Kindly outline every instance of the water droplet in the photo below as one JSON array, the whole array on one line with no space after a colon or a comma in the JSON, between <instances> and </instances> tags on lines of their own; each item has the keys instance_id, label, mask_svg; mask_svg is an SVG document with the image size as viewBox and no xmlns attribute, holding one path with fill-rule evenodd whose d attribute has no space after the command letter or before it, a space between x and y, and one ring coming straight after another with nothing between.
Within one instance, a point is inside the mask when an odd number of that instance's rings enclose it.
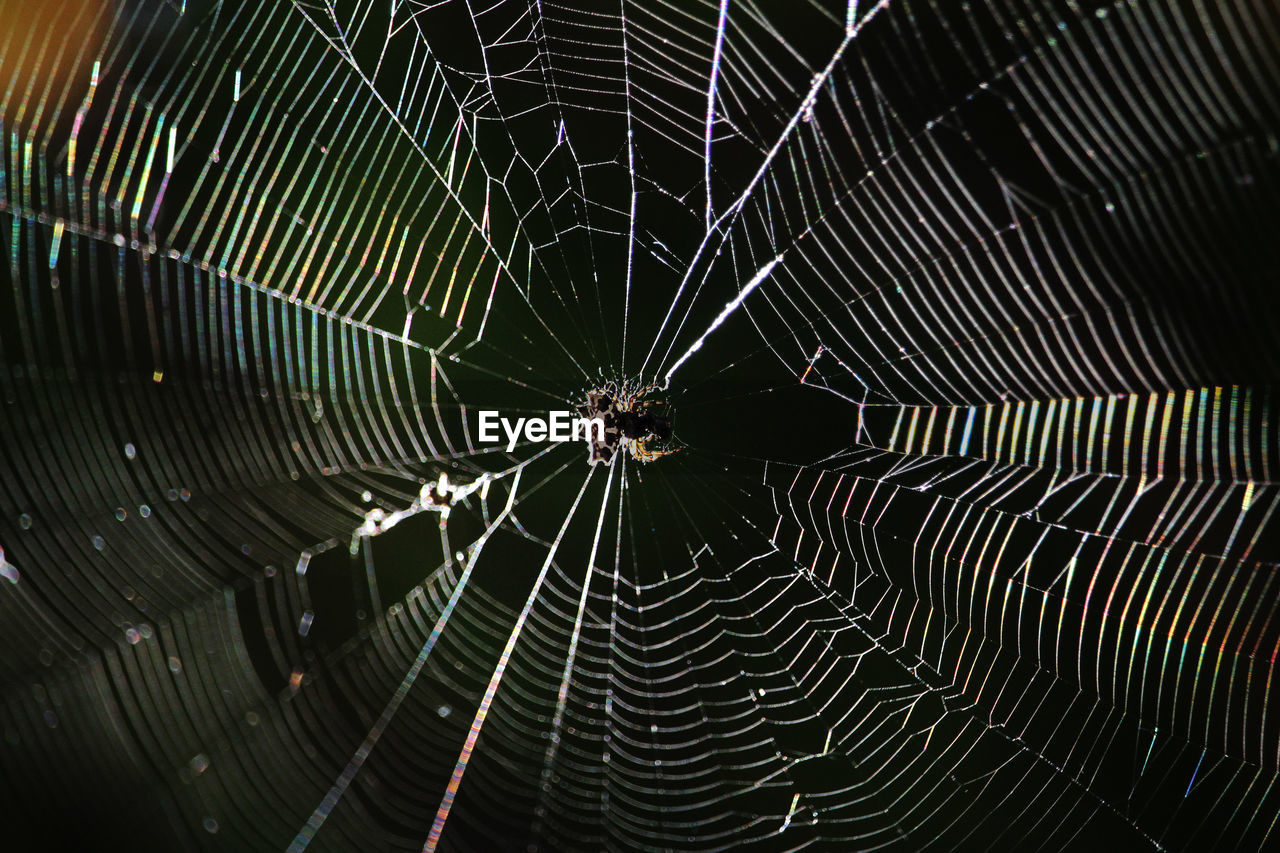
<instances>
[{"instance_id":1,"label":"water droplet","mask_svg":"<svg viewBox=\"0 0 1280 853\"><path fill-rule=\"evenodd\" d=\"M126 457L131 460L135 459L137 454L135 446L131 443L126 443L124 446L124 453Z\"/></svg>"}]
</instances>

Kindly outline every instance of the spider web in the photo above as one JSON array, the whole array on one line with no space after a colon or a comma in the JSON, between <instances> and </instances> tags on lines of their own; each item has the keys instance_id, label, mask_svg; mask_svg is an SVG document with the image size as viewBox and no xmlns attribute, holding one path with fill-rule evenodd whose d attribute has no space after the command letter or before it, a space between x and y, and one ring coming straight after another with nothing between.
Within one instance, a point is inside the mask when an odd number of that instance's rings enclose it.
<instances>
[{"instance_id":1,"label":"spider web","mask_svg":"<svg viewBox=\"0 0 1280 853\"><path fill-rule=\"evenodd\" d=\"M1280 729L1271 695L1280 639L1277 610L1275 349L1280 7L1260 2L691 2L288 2L0 0L0 247L6 256L0 311L0 632L4 639L0 813L45 849L369 850L610 849L1261 849L1275 840ZM525 416L571 407L593 388L629 381L672 405L678 454L590 467L582 444L478 445L476 411Z\"/></svg>"}]
</instances>

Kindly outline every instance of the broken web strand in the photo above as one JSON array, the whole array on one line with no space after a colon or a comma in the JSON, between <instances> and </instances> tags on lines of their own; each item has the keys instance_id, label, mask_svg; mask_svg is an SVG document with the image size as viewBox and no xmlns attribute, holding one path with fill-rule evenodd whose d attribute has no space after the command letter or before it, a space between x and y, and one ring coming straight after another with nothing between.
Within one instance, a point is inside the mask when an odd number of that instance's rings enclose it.
<instances>
[{"instance_id":1,"label":"broken web strand","mask_svg":"<svg viewBox=\"0 0 1280 853\"><path fill-rule=\"evenodd\" d=\"M549 447L513 467L493 475L483 474L470 484L455 486L449 483L447 475L442 473L438 481L424 485L419 496L409 508L388 514L380 509L369 510L363 525L352 533L351 550L353 554L363 545L369 572L372 599L377 602L376 580L372 570L372 550L367 540L391 529L405 519L424 511L434 511L440 514L439 530L446 559L453 553L448 537L448 516L454 503L478 492L483 507L491 485L512 476L507 499L500 513L489 523L479 538L467 548L465 556L459 551L458 559L464 562L464 569L428 638L391 699L344 770L289 847L290 853L299 853L307 848L362 767L412 686L466 589L471 572L489 538L506 524L517 504L520 480L527 466L551 451ZM311 614L310 596L305 583L300 583L305 613ZM299 575L304 574L308 551L299 562ZM338 543L321 543L326 549Z\"/></svg>"},{"instance_id":2,"label":"broken web strand","mask_svg":"<svg viewBox=\"0 0 1280 853\"><path fill-rule=\"evenodd\" d=\"M548 571L566 531L597 469L592 465L549 550L546 558L512 630L477 710L423 849L423 853L433 853L439 843L448 817L476 743L492 702L525 623L537 600Z\"/></svg>"},{"instance_id":3,"label":"broken web strand","mask_svg":"<svg viewBox=\"0 0 1280 853\"><path fill-rule=\"evenodd\" d=\"M289 853L303 853L352 782L411 689L464 592L472 570L489 538L505 521L514 506L523 468L517 468L514 472L504 507L475 542L470 545L465 556L465 564L447 603L441 612L430 634L404 678L344 770L288 848ZM443 551L446 561L453 559L453 551L449 543L446 519L442 517L439 526Z\"/></svg>"},{"instance_id":4,"label":"broken web strand","mask_svg":"<svg viewBox=\"0 0 1280 853\"><path fill-rule=\"evenodd\" d=\"M480 493L482 507L491 484L511 475L507 500L501 512L488 524L480 537L468 547L465 555L459 552L457 559L464 564L464 569L428 638L391 699L342 773L290 845L290 853L299 853L307 848L362 767L412 686L466 589L470 574L477 562L485 544L493 533L514 521L514 510L518 503L519 483L526 467L549 452L552 448L545 448L525 461L496 475L483 475L466 486L451 486L443 473L438 483L429 483L423 487L421 496L410 508L387 515L377 510L370 511L363 526L353 533L352 550L363 544L367 559L371 559L371 549L365 540L387 531L404 519L423 511L437 511L441 517L439 526L445 555L453 554L447 535L449 511L454 501L464 499L472 493ZM550 553L529 600L534 600L563 533L552 543L548 543ZM501 659L492 685L495 695L509 651ZM567 462L529 490L531 491L561 474L571 463ZM434 490L447 494L449 502L441 505L428 497ZM591 481L589 474L574 504L574 511ZM302 589L305 611L310 614L309 595L304 583ZM452 783L445 795L450 804L458 786ZM519 619L512 636L517 639L525 619ZM481 709L486 712L493 695L488 695L488 702L482 701ZM298 573L305 572L305 554ZM461 772L456 772L455 777L460 785ZM322 543L329 548L337 542ZM464 748L464 754L469 756L470 748ZM478 737L479 725L473 728ZM370 583L376 584L371 573ZM478 718L483 724L483 713Z\"/></svg>"}]
</instances>

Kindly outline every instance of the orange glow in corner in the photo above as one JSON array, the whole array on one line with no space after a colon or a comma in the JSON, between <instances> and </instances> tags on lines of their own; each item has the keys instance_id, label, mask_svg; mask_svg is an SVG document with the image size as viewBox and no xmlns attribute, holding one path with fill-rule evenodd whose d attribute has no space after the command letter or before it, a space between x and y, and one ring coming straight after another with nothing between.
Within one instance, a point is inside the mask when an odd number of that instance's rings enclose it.
<instances>
[{"instance_id":1,"label":"orange glow in corner","mask_svg":"<svg viewBox=\"0 0 1280 853\"><path fill-rule=\"evenodd\" d=\"M66 118L75 112L97 82L94 78L117 8L113 0L0 0L0 93L0 115L6 126L33 127Z\"/></svg>"}]
</instances>

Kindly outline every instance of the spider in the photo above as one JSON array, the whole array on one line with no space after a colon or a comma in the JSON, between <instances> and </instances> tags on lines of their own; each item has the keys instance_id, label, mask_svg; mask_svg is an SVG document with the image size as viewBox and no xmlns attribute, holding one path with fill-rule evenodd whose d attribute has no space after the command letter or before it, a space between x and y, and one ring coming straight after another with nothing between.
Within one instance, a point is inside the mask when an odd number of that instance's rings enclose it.
<instances>
[{"instance_id":1,"label":"spider","mask_svg":"<svg viewBox=\"0 0 1280 853\"><path fill-rule=\"evenodd\" d=\"M625 449L633 458L646 463L676 452L678 448L662 449L654 445L670 440L672 434L670 418L663 403L642 399L643 395L656 389L654 385L635 387L626 382L620 387L612 383L588 392L586 402L575 408L581 417L601 419L604 423L604 441L590 439L589 464L610 463L619 449Z\"/></svg>"}]
</instances>

